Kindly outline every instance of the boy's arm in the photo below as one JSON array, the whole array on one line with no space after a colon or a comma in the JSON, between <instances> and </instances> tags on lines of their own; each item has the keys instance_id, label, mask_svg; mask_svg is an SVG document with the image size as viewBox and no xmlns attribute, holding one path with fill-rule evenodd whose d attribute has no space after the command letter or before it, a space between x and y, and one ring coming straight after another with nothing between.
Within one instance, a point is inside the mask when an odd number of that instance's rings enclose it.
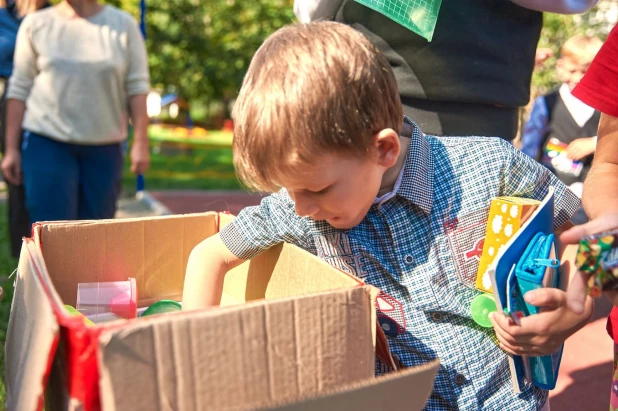
<instances>
[{"instance_id":1,"label":"boy's arm","mask_svg":"<svg viewBox=\"0 0 618 411\"><path fill-rule=\"evenodd\" d=\"M188 261L183 292L183 310L196 309L220 304L225 275L228 271L245 261L254 257L269 248L284 241L312 251L311 242L307 240L306 219L300 217L295 214L293 200L284 192L279 192L264 198L259 206L244 208L233 221L222 229L220 233L204 240L193 249Z\"/></svg>"},{"instance_id":2,"label":"boy's arm","mask_svg":"<svg viewBox=\"0 0 618 411\"><path fill-rule=\"evenodd\" d=\"M183 293L183 310L190 310L219 305L221 298L223 288L224 278L228 271L245 261L237 257L228 250L218 234L216 234L203 241L194 248L189 257L185 278Z\"/></svg>"},{"instance_id":3,"label":"boy's arm","mask_svg":"<svg viewBox=\"0 0 618 411\"><path fill-rule=\"evenodd\" d=\"M584 326L590 319L593 309L593 300L587 296L583 303L583 310L579 312L570 309L567 303L570 294L579 292L580 287L585 287L585 282L579 282L580 277L575 274L574 262L577 246L571 245L565 246L558 242L559 252L561 263L560 272L561 276L560 289L548 288L543 288L528 292L524 297L527 302L542 308L538 314L522 318L519 325L515 324L512 319L503 314L492 313L490 317L502 349L509 354L535 356L553 354L565 340ZM557 236L565 230L571 227L572 223L567 223L555 231Z\"/></svg>"},{"instance_id":4,"label":"boy's arm","mask_svg":"<svg viewBox=\"0 0 618 411\"><path fill-rule=\"evenodd\" d=\"M573 265L575 249L573 246L565 247L558 241L558 249L562 264L560 268L561 278L561 288L543 288L528 292L524 297L528 303L542 308L538 314L522 318L519 326L514 324L512 320L502 313L492 313L491 320L502 348L508 353L520 355L544 355L553 353L567 338L586 324L592 313L592 300L588 297L583 304L583 309L578 312L567 307L568 295L565 289L570 293L576 292L581 283L569 283L572 276L576 281L580 276L574 276L576 271ZM526 197L541 200L547 193L550 186L554 187L554 231L557 236L572 226L570 219L578 209L580 204L579 200L556 176L527 156L513 148L504 146L510 155L504 170L504 188L500 195Z\"/></svg>"}]
</instances>

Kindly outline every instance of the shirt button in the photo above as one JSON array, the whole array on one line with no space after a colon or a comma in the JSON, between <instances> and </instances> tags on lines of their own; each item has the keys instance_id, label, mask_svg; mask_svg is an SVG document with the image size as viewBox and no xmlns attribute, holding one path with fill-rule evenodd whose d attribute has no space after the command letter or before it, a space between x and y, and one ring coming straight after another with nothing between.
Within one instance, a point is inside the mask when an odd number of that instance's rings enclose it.
<instances>
[{"instance_id":1,"label":"shirt button","mask_svg":"<svg viewBox=\"0 0 618 411\"><path fill-rule=\"evenodd\" d=\"M465 376L461 374L457 374L455 377L455 383L459 386L463 385L464 384L466 380Z\"/></svg>"},{"instance_id":2,"label":"shirt button","mask_svg":"<svg viewBox=\"0 0 618 411\"><path fill-rule=\"evenodd\" d=\"M406 265L412 265L414 262L414 257L410 255L406 255L403 260Z\"/></svg>"},{"instance_id":3,"label":"shirt button","mask_svg":"<svg viewBox=\"0 0 618 411\"><path fill-rule=\"evenodd\" d=\"M444 317L443 313L439 312L433 312L431 315L432 320L436 322L438 322L442 321Z\"/></svg>"}]
</instances>

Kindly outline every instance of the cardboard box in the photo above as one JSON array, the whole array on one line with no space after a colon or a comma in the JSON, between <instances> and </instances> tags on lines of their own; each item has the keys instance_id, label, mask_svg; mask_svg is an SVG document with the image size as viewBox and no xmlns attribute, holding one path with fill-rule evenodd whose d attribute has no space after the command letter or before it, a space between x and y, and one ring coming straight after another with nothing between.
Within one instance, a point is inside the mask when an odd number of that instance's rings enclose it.
<instances>
[{"instance_id":1,"label":"cardboard box","mask_svg":"<svg viewBox=\"0 0 618 411\"><path fill-rule=\"evenodd\" d=\"M491 293L492 289L491 282L487 270L500 250L519 229L523 224L534 212L539 205L540 201L532 199L504 196L506 197L497 197L493 199L490 207L486 231L481 258L479 264L476 283L476 288L482 291Z\"/></svg>"},{"instance_id":2,"label":"cardboard box","mask_svg":"<svg viewBox=\"0 0 618 411\"><path fill-rule=\"evenodd\" d=\"M68 315L62 304L75 304L78 282L123 280L129 277L137 278L139 307L164 299L180 300L187 259L194 245L216 232L233 218L225 214L209 213L146 219L47 223L34 226L32 239L25 240L20 259L6 345L6 365L7 409L12 410L40 410L44 403L48 411L61 409L106 410L215 410L256 409L300 410L337 409L372 410L421 409L429 396L439 361L379 378L373 376L376 349L375 290L292 245L280 244L227 274L224 289L226 307L109 323L87 328L80 318Z\"/></svg>"}]
</instances>

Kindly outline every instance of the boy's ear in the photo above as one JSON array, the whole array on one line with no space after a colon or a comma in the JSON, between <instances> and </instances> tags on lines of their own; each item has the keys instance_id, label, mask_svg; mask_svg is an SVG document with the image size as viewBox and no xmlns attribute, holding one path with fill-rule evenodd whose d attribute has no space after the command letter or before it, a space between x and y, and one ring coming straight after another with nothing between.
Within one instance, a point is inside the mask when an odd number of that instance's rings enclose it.
<instances>
[{"instance_id":1,"label":"boy's ear","mask_svg":"<svg viewBox=\"0 0 618 411\"><path fill-rule=\"evenodd\" d=\"M390 129L384 129L374 135L374 146L376 149L378 157L378 163L382 166L388 168L392 167L396 163L400 153L401 148L399 136L394 130L389 128Z\"/></svg>"}]
</instances>

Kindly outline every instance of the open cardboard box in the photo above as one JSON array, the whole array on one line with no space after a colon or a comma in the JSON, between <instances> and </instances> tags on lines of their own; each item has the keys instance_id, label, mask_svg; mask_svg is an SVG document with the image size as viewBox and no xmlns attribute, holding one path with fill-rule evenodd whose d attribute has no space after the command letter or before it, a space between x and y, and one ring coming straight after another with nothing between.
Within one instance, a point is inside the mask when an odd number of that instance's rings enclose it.
<instances>
[{"instance_id":1,"label":"open cardboard box","mask_svg":"<svg viewBox=\"0 0 618 411\"><path fill-rule=\"evenodd\" d=\"M144 219L44 223L33 226L33 239L25 239L20 258L6 344L7 410L46 410L70 409L97 410L229 410L244 409L312 410L335 409L372 410L421 410L432 388L439 361L374 378L374 356L385 348L376 347L375 290L291 244L279 245L238 267L226 275L223 301L228 307L119 321L88 328L79 317L70 316L62 304L75 304L77 283L137 279L139 307L164 299L180 300L187 259L193 247L234 218L225 214L209 213Z\"/></svg>"}]
</instances>

